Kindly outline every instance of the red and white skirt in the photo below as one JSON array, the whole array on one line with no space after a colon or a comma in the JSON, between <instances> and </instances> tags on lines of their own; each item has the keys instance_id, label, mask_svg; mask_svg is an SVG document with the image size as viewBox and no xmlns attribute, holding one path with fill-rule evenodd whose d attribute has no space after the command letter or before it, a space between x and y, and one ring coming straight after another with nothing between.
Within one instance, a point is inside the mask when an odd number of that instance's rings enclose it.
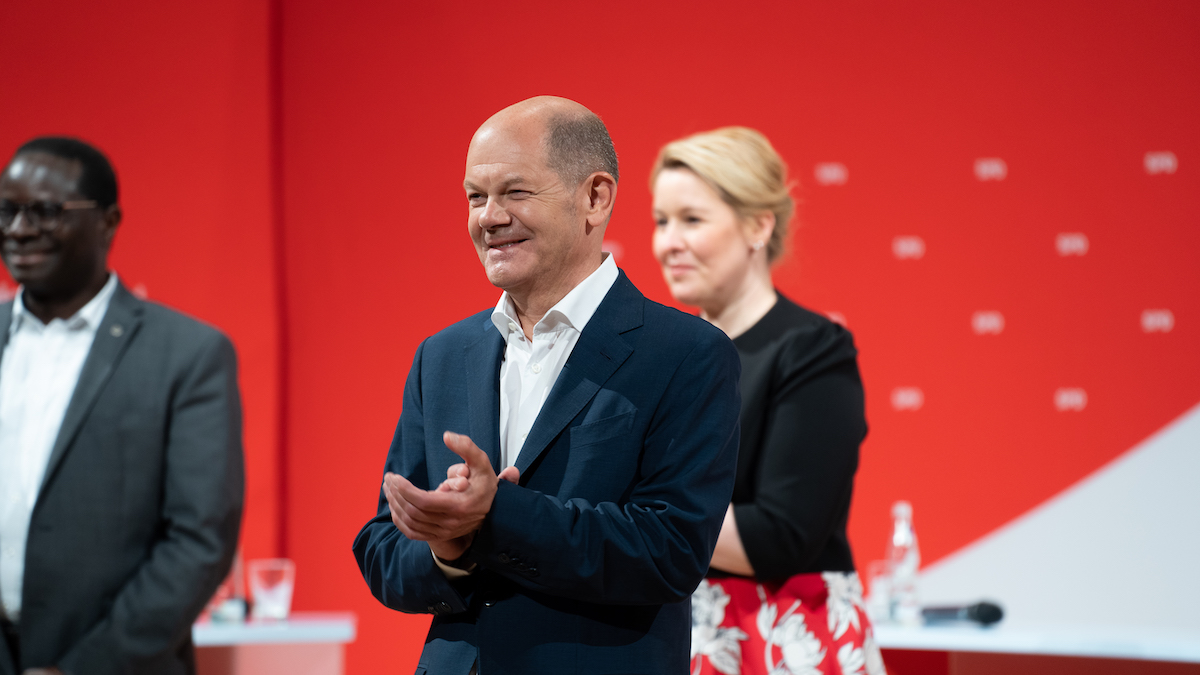
<instances>
[{"instance_id":1,"label":"red and white skirt","mask_svg":"<svg viewBox=\"0 0 1200 675\"><path fill-rule=\"evenodd\" d=\"M885 669L865 610L861 584L856 572L825 572L797 575L781 583L769 583L743 577L705 579L692 596L692 615L691 674L699 675L885 675Z\"/></svg>"}]
</instances>

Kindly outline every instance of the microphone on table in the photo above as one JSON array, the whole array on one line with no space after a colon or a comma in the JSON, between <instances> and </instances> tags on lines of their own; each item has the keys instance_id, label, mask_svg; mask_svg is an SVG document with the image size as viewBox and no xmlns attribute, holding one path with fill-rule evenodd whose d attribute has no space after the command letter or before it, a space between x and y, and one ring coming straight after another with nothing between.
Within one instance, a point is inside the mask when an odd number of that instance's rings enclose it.
<instances>
[{"instance_id":1,"label":"microphone on table","mask_svg":"<svg viewBox=\"0 0 1200 675\"><path fill-rule=\"evenodd\" d=\"M973 622L986 626L999 622L1003 617L1003 609L995 603L983 601L971 605L927 607L922 609L922 615L926 623Z\"/></svg>"}]
</instances>

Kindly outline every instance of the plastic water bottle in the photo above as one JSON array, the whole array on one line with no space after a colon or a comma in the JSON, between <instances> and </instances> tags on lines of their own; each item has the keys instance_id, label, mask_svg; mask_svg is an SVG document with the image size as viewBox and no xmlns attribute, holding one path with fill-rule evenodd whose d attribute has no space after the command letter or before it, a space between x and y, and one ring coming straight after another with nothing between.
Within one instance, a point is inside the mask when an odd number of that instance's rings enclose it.
<instances>
[{"instance_id":1,"label":"plastic water bottle","mask_svg":"<svg viewBox=\"0 0 1200 675\"><path fill-rule=\"evenodd\" d=\"M902 625L921 625L921 616L918 587L918 573L920 562L920 555L917 540L912 523L912 505L906 501L897 501L892 508L894 524L891 540L888 547L888 557L892 570L890 589L891 598L890 607L892 620Z\"/></svg>"}]
</instances>

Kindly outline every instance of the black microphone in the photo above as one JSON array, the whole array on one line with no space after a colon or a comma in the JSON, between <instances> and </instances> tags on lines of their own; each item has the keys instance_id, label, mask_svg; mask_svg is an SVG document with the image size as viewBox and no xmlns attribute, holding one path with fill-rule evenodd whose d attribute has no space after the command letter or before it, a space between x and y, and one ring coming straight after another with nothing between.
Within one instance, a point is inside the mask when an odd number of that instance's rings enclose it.
<instances>
[{"instance_id":1,"label":"black microphone","mask_svg":"<svg viewBox=\"0 0 1200 675\"><path fill-rule=\"evenodd\" d=\"M926 623L941 623L971 621L986 626L999 622L1003 617L1003 611L1000 606L991 602L983 601L972 605L962 606L951 606L927 607L922 609L922 615Z\"/></svg>"}]
</instances>

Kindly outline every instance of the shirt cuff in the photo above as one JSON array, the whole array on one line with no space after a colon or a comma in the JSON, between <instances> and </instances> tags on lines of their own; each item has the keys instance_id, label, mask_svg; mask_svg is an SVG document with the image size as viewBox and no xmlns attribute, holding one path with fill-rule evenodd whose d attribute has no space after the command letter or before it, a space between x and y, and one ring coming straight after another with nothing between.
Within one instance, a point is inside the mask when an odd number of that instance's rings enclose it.
<instances>
[{"instance_id":1,"label":"shirt cuff","mask_svg":"<svg viewBox=\"0 0 1200 675\"><path fill-rule=\"evenodd\" d=\"M464 577L473 573L477 565L473 562L470 567L463 569L451 566L443 561L435 554L431 551L435 564L440 568L445 576L451 580Z\"/></svg>"}]
</instances>

